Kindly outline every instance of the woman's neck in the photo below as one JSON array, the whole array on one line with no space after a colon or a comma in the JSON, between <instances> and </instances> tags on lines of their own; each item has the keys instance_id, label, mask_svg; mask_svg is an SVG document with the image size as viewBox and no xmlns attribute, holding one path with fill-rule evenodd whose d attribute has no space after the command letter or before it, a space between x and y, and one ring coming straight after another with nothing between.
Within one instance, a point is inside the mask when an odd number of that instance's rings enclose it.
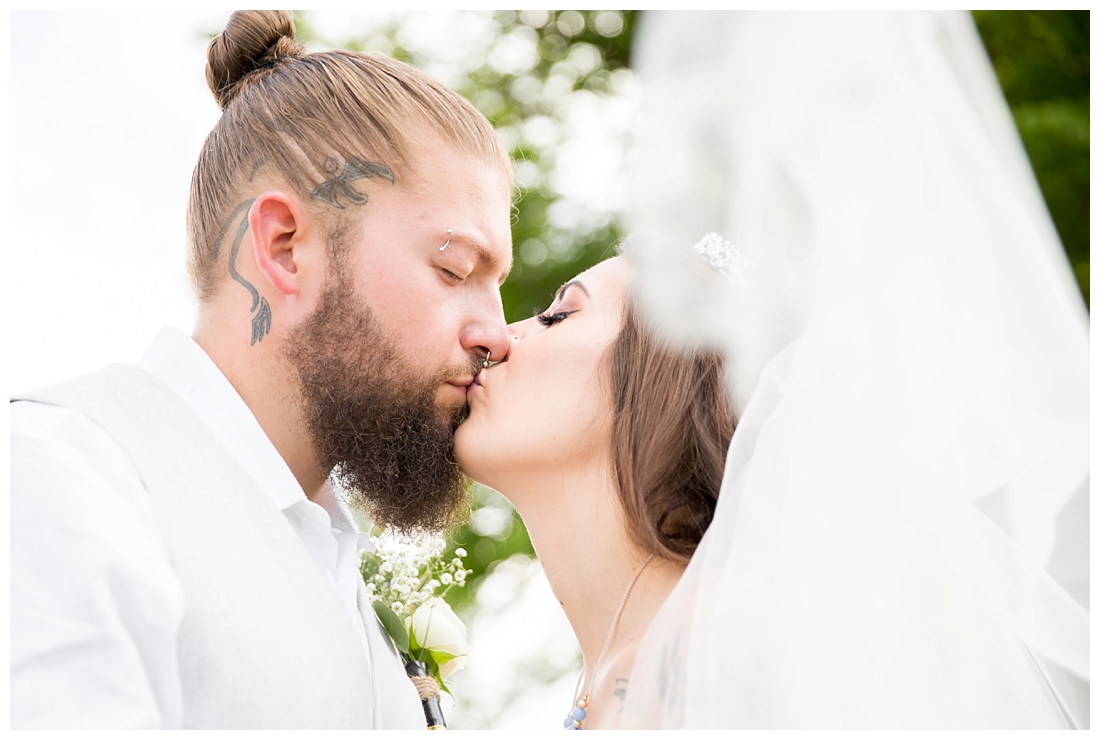
<instances>
[{"instance_id":1,"label":"woman's neck","mask_svg":"<svg viewBox=\"0 0 1100 740\"><path fill-rule=\"evenodd\" d=\"M562 606L578 640L586 666L585 685L589 683L616 614L633 577L649 555L635 546L626 530L614 480L607 465L595 465L588 469L555 472L551 475L533 475L524 480L520 497L503 491L517 505L552 590ZM608 651L600 667L601 675L617 654L636 644L683 572L683 566L655 557L639 575L625 604Z\"/></svg>"}]
</instances>

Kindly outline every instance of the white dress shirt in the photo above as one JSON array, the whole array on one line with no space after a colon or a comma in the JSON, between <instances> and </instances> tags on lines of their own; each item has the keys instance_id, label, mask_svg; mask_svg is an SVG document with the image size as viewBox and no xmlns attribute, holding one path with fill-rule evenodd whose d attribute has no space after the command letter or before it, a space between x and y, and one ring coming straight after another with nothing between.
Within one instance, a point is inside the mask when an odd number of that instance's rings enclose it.
<instances>
[{"instance_id":1,"label":"white dress shirt","mask_svg":"<svg viewBox=\"0 0 1100 740\"><path fill-rule=\"evenodd\" d=\"M133 464L112 437L78 411L54 406L19 402L11 405L11 727L90 727L179 728L183 714L176 655L176 636L184 609L184 595L160 536L151 503ZM366 644L365 629L379 629L375 624L365 625L356 604L359 550L371 543L357 529L347 509L326 490L321 505L311 502L240 396L203 350L181 331L166 326L137 363L177 393L284 514L318 568L329 581Z\"/></svg>"}]
</instances>

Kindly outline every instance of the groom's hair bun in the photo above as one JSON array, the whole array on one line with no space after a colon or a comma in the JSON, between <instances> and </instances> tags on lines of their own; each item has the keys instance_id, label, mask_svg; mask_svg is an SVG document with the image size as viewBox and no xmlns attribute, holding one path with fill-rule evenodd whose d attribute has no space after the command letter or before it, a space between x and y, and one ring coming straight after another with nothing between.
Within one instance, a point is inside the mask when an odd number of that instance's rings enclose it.
<instances>
[{"instance_id":1,"label":"groom's hair bun","mask_svg":"<svg viewBox=\"0 0 1100 740\"><path fill-rule=\"evenodd\" d=\"M305 56L305 49L296 42L293 17L288 11L274 10L234 11L222 33L212 39L208 47L206 77L207 83L221 109L225 110L254 73L272 70L280 63Z\"/></svg>"}]
</instances>

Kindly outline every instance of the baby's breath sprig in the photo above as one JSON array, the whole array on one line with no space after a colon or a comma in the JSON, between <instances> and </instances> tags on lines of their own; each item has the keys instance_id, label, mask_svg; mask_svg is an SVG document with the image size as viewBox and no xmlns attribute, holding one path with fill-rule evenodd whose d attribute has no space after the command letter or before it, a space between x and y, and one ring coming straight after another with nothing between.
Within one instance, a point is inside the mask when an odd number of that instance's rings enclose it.
<instances>
[{"instance_id":1,"label":"baby's breath sprig","mask_svg":"<svg viewBox=\"0 0 1100 740\"><path fill-rule=\"evenodd\" d=\"M428 728L446 726L438 702L440 691L449 691L444 680L464 666L469 652L465 626L443 598L453 587L464 587L469 571L465 569L462 559L467 553L461 548L456 549L454 558L443 559L446 543L442 537L432 536L419 539L383 534L371 536L375 550L362 553L361 572L373 602L373 609L405 662L406 670L421 696Z\"/></svg>"},{"instance_id":2,"label":"baby's breath sprig","mask_svg":"<svg viewBox=\"0 0 1100 740\"><path fill-rule=\"evenodd\" d=\"M376 549L362 554L361 570L366 586L372 597L386 605L403 621L418 607L434 596L444 597L453 587L464 587L470 571L465 570L462 559L468 553L460 547L449 561L442 558L446 545L444 538L437 536L415 539L393 535L384 534L370 537Z\"/></svg>"}]
</instances>

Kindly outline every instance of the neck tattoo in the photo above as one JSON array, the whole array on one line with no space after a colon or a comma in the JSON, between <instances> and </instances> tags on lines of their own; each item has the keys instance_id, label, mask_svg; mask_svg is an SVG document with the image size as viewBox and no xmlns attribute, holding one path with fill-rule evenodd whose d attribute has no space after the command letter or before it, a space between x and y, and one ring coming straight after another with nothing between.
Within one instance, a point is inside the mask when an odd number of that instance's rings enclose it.
<instances>
[{"instance_id":1,"label":"neck tattoo","mask_svg":"<svg viewBox=\"0 0 1100 740\"><path fill-rule=\"evenodd\" d=\"M582 669L575 691L575 706L565 719L564 726L566 730L583 730L588 708L590 695L597 679L600 666L612 642L619 619L624 609L632 589L644 569L655 556L651 553L636 570L625 591L619 606L613 618L603 647L594 666L590 680L582 695L581 688L585 673Z\"/></svg>"}]
</instances>

